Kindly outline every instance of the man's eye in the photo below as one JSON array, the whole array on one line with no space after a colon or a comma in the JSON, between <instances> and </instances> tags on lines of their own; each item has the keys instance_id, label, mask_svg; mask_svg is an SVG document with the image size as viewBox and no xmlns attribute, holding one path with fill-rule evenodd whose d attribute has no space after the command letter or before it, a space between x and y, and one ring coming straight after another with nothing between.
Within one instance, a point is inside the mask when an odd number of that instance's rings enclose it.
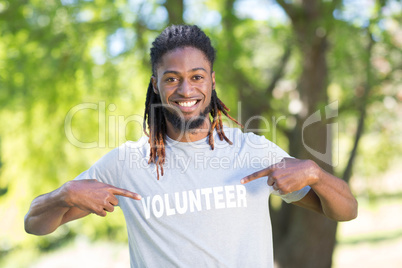
<instances>
[{"instance_id":1,"label":"man's eye","mask_svg":"<svg viewBox=\"0 0 402 268\"><path fill-rule=\"evenodd\" d=\"M199 80L203 79L203 76L199 75L196 75L192 78L195 80Z\"/></svg>"},{"instance_id":2,"label":"man's eye","mask_svg":"<svg viewBox=\"0 0 402 268\"><path fill-rule=\"evenodd\" d=\"M170 77L165 80L168 82L173 82L177 81L177 79L172 77Z\"/></svg>"}]
</instances>

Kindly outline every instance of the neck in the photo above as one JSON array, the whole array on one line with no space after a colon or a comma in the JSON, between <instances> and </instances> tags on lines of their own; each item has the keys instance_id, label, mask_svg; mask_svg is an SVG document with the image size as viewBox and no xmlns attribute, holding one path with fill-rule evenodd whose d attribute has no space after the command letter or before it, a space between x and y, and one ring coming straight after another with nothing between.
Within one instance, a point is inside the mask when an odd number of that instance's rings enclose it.
<instances>
[{"instance_id":1,"label":"neck","mask_svg":"<svg viewBox=\"0 0 402 268\"><path fill-rule=\"evenodd\" d=\"M170 122L166 121L167 125L167 135L172 139L181 142L194 142L205 138L208 136L211 125L209 118L205 118L205 120L203 124L198 128L185 131L175 128Z\"/></svg>"}]
</instances>

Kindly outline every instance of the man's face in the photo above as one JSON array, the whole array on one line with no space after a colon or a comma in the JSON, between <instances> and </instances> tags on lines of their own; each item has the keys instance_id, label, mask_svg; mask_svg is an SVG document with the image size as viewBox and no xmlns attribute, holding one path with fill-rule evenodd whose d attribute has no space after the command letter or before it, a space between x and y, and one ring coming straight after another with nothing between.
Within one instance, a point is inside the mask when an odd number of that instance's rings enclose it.
<instances>
[{"instance_id":1,"label":"man's face","mask_svg":"<svg viewBox=\"0 0 402 268\"><path fill-rule=\"evenodd\" d=\"M215 87L215 73L212 72L210 64L203 52L198 49L190 47L176 49L168 52L163 56L161 62L157 65L156 76L152 78L153 85L155 93L160 95L161 101L164 109L164 113L169 123L175 128L179 130L189 130L199 128L206 125L209 126L209 116L211 98L211 94Z\"/></svg>"}]
</instances>

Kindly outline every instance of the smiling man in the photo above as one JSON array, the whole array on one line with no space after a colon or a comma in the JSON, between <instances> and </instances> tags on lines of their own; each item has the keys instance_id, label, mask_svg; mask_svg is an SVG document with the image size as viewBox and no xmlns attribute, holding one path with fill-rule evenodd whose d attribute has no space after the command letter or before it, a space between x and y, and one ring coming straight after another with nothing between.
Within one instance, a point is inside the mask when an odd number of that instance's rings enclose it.
<instances>
[{"instance_id":1,"label":"smiling man","mask_svg":"<svg viewBox=\"0 0 402 268\"><path fill-rule=\"evenodd\" d=\"M268 208L269 194L277 194L285 201L317 212L337 221L351 220L357 216L357 203L345 182L325 172L314 161L289 158L288 154L264 137L242 132L237 128L224 127L222 123L222 113L236 123L227 113L228 109L218 97L215 88L215 74L213 70L215 52L208 37L196 26L172 26L165 29L155 40L151 49L152 74L147 93L144 116L144 130L148 136L134 142L128 142L108 153L86 171L54 191L35 198L25 218L25 228L28 233L39 235L51 233L64 223L83 217L91 213L103 216L114 210L114 206L120 206L126 219L131 261L131 267L273 267L272 233Z\"/></svg>"},{"instance_id":2,"label":"smiling man","mask_svg":"<svg viewBox=\"0 0 402 268\"><path fill-rule=\"evenodd\" d=\"M212 91L215 90L215 74L211 69L210 63L206 58L203 52L196 48L190 47L184 47L166 53L159 63L155 74L152 79L154 93L160 96L163 112L166 118L167 124L168 136L175 139L182 133L190 133L193 135L201 130L210 128L210 122L209 118L211 98ZM198 136L190 139L193 140L199 140Z\"/></svg>"}]
</instances>

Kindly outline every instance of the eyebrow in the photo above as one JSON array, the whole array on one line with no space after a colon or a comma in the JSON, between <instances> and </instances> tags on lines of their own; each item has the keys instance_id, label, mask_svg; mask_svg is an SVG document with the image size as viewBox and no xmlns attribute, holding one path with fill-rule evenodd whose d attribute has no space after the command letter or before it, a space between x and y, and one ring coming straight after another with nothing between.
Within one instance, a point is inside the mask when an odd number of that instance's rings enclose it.
<instances>
[{"instance_id":1,"label":"eyebrow","mask_svg":"<svg viewBox=\"0 0 402 268\"><path fill-rule=\"evenodd\" d=\"M206 69L201 67L196 67L198 68L194 68L188 71L190 72L194 72L200 70L204 71L204 72L208 73ZM171 70L167 70L162 74L164 75L170 73L177 74L175 75L181 74L177 71Z\"/></svg>"}]
</instances>

